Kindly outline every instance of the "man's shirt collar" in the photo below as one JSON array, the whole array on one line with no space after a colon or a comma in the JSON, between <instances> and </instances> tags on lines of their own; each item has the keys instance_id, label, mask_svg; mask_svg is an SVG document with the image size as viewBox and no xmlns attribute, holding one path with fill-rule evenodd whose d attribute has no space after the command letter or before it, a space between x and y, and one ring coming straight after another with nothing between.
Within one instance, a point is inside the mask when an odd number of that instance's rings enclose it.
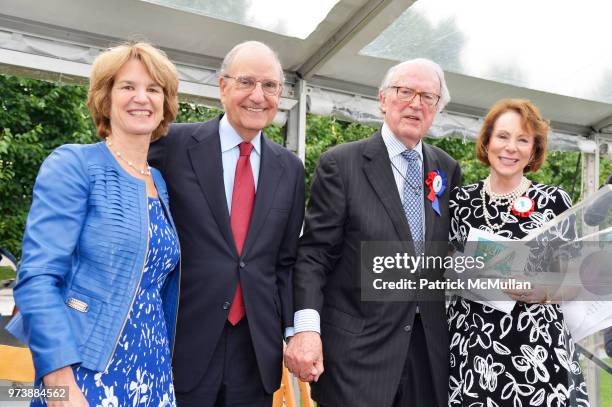
<instances>
[{"instance_id":1,"label":"man's shirt collar","mask_svg":"<svg viewBox=\"0 0 612 407\"><path fill-rule=\"evenodd\" d=\"M221 152L223 153L237 147L241 143L244 141L240 135L234 129L227 118L227 115L223 115L220 121L219 129L221 148ZM261 155L261 136L262 132L260 130L256 137L250 142L253 144L255 152L259 155Z\"/></svg>"},{"instance_id":2,"label":"man's shirt collar","mask_svg":"<svg viewBox=\"0 0 612 407\"><path fill-rule=\"evenodd\" d=\"M382 137L391 159L399 155L404 151L407 150L406 146L394 135L386 123L385 121L382 126L381 133ZM423 159L422 144L423 144L421 139L413 149L418 153L422 163Z\"/></svg>"}]
</instances>

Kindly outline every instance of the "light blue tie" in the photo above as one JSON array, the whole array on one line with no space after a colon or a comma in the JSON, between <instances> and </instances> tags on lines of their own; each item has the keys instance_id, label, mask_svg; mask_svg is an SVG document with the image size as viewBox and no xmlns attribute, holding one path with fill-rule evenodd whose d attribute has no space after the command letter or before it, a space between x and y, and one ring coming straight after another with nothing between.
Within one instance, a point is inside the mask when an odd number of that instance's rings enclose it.
<instances>
[{"instance_id":1,"label":"light blue tie","mask_svg":"<svg viewBox=\"0 0 612 407\"><path fill-rule=\"evenodd\" d=\"M415 247L416 254L419 255L423 253L424 249L423 212L424 214L423 206L424 202L423 193L423 178L419 163L419 154L414 150L406 150L401 153L403 158L407 160L407 168L405 176L402 198L402 205L408 222Z\"/></svg>"}]
</instances>

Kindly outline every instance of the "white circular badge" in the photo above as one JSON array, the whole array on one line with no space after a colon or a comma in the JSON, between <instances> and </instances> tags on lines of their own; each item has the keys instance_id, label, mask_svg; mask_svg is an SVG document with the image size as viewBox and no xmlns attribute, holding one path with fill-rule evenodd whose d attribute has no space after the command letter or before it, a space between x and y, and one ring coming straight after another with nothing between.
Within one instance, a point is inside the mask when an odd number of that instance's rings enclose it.
<instances>
[{"instance_id":1,"label":"white circular badge","mask_svg":"<svg viewBox=\"0 0 612 407\"><path fill-rule=\"evenodd\" d=\"M442 182L442 177L439 175L438 175L433 179L432 188L433 186L433 190L436 194L441 190L443 181Z\"/></svg>"},{"instance_id":2,"label":"white circular badge","mask_svg":"<svg viewBox=\"0 0 612 407\"><path fill-rule=\"evenodd\" d=\"M524 196L517 198L514 203L513 208L516 212L525 213L531 211L532 207L533 207L533 203L531 199L525 196Z\"/></svg>"}]
</instances>

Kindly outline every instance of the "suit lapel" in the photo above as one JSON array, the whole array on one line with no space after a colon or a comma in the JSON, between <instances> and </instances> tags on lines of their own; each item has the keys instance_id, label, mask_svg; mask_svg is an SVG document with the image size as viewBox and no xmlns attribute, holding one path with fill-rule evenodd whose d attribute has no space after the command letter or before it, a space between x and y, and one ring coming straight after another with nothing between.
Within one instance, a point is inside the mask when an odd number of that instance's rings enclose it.
<instances>
[{"instance_id":1,"label":"suit lapel","mask_svg":"<svg viewBox=\"0 0 612 407\"><path fill-rule=\"evenodd\" d=\"M222 235L230 247L236 250L230 225L229 213L225 193L223 177L223 170L218 121L216 126L212 132L205 134L197 134L193 137L199 142L188 149L188 154L198 182Z\"/></svg>"},{"instance_id":2,"label":"suit lapel","mask_svg":"<svg viewBox=\"0 0 612 407\"><path fill-rule=\"evenodd\" d=\"M254 242L257 238L259 231L263 226L274 201L277 188L279 184L281 177L284 172L284 167L279 157L279 153L275 149L276 147L262 133L261 142L261 155L260 170L254 206L249 229L243 251L243 255L248 253Z\"/></svg>"},{"instance_id":3,"label":"suit lapel","mask_svg":"<svg viewBox=\"0 0 612 407\"><path fill-rule=\"evenodd\" d=\"M391 169L391 164L388 153L380 132L376 132L370 139L364 151L364 155L366 159L363 169L368 180L374 190L378 196L389 216L401 241L410 241L412 238L409 227L401 202L395 181Z\"/></svg>"},{"instance_id":4,"label":"suit lapel","mask_svg":"<svg viewBox=\"0 0 612 407\"><path fill-rule=\"evenodd\" d=\"M427 199L427 195L429 191L428 187L424 185L424 206L426 230L425 228L426 252L432 240L435 228L435 224L438 216L433 209L432 202ZM431 147L423 142L424 172L424 179L426 179L429 172L440 168L436 155Z\"/></svg>"}]
</instances>

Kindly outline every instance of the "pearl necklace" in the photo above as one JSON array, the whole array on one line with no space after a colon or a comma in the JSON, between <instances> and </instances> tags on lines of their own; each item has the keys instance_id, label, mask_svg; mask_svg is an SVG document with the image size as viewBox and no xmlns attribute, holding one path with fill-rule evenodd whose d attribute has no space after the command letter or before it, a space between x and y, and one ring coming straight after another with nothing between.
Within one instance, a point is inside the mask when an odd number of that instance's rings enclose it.
<instances>
[{"instance_id":1,"label":"pearl necklace","mask_svg":"<svg viewBox=\"0 0 612 407\"><path fill-rule=\"evenodd\" d=\"M490 175L482 181L484 185L480 192L484 216L486 223L493 232L501 230L508 220L510 215L511 209L517 199L525 194L532 182L523 176L518 186L510 192L505 194L497 194L491 190ZM492 217L487 210L486 205L486 198L485 193L489 196L491 205L497 206L507 206L505 217L500 213L501 224L492 224L491 221Z\"/></svg>"},{"instance_id":2,"label":"pearl necklace","mask_svg":"<svg viewBox=\"0 0 612 407\"><path fill-rule=\"evenodd\" d=\"M125 158L120 151L117 150L112 148L113 144L110 140L106 139L106 144L112 152L114 152L117 157L122 160L130 167L142 175L150 176L151 174L151 170L150 172L151 167L148 164L148 162L145 162L146 166L145 168L138 168L137 166L133 164L133 162Z\"/></svg>"}]
</instances>

